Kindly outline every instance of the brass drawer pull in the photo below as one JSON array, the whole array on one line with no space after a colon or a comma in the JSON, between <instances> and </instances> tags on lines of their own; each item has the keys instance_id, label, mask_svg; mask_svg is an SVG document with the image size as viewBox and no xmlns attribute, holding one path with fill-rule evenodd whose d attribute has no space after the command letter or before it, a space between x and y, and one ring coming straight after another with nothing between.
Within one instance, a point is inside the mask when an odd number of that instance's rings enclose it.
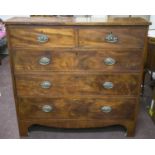
<instances>
[{"instance_id":1,"label":"brass drawer pull","mask_svg":"<svg viewBox=\"0 0 155 155\"><path fill-rule=\"evenodd\" d=\"M52 111L53 109L53 107L49 105L45 105L42 107L42 111L48 113Z\"/></svg>"},{"instance_id":2,"label":"brass drawer pull","mask_svg":"<svg viewBox=\"0 0 155 155\"><path fill-rule=\"evenodd\" d=\"M39 64L42 65L48 65L50 62L50 58L46 57L42 57L41 59L40 57Z\"/></svg>"},{"instance_id":3,"label":"brass drawer pull","mask_svg":"<svg viewBox=\"0 0 155 155\"><path fill-rule=\"evenodd\" d=\"M110 33L106 35L105 40L106 42L110 43L114 43L118 42L118 37L116 36L111 32Z\"/></svg>"},{"instance_id":4,"label":"brass drawer pull","mask_svg":"<svg viewBox=\"0 0 155 155\"><path fill-rule=\"evenodd\" d=\"M101 85L106 89L112 89L114 86L112 82L106 82Z\"/></svg>"},{"instance_id":5,"label":"brass drawer pull","mask_svg":"<svg viewBox=\"0 0 155 155\"><path fill-rule=\"evenodd\" d=\"M41 88L45 89L49 89L52 85L53 84L49 81L44 81L40 84Z\"/></svg>"},{"instance_id":6,"label":"brass drawer pull","mask_svg":"<svg viewBox=\"0 0 155 155\"><path fill-rule=\"evenodd\" d=\"M109 66L110 65L114 65L116 62L116 60L110 57L109 57L105 59L104 62L105 64Z\"/></svg>"},{"instance_id":7,"label":"brass drawer pull","mask_svg":"<svg viewBox=\"0 0 155 155\"><path fill-rule=\"evenodd\" d=\"M107 113L111 112L112 111L112 107L110 106L102 106L101 109L102 112Z\"/></svg>"},{"instance_id":8,"label":"brass drawer pull","mask_svg":"<svg viewBox=\"0 0 155 155\"><path fill-rule=\"evenodd\" d=\"M37 38L37 41L41 43L44 43L48 41L48 36L44 34L39 34Z\"/></svg>"}]
</instances>

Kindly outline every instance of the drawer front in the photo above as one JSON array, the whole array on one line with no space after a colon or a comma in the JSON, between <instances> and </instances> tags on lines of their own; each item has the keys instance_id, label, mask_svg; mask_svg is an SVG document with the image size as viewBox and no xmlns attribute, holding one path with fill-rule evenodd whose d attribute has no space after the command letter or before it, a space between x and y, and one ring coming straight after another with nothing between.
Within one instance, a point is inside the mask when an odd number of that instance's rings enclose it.
<instances>
[{"instance_id":1,"label":"drawer front","mask_svg":"<svg viewBox=\"0 0 155 155\"><path fill-rule=\"evenodd\" d=\"M65 74L57 73L59 74L45 75L39 76L31 75L27 76L23 75L20 75L16 76L16 84L17 92L18 96L37 96L50 97L59 96L57 97L64 96L70 96L75 95L73 96L90 95L138 95L139 85L139 74L119 74L121 75L115 74L71 74L67 73Z\"/></svg>"},{"instance_id":2,"label":"drawer front","mask_svg":"<svg viewBox=\"0 0 155 155\"><path fill-rule=\"evenodd\" d=\"M80 47L84 47L89 48L89 47L100 48L143 48L144 46L144 40L146 33L146 29L139 27L135 28L117 27L119 28L111 27L107 27L109 28L87 29L80 29L79 32L79 40Z\"/></svg>"},{"instance_id":3,"label":"drawer front","mask_svg":"<svg viewBox=\"0 0 155 155\"><path fill-rule=\"evenodd\" d=\"M42 99L44 98L36 99L26 99L20 98L19 101L19 110L20 118L23 119L34 119L38 118L45 119L43 118L56 119L78 119L82 120L89 119L109 119L107 120L116 119L133 119L134 115L135 115L136 105L137 100L133 98L125 98L127 99L121 98L110 98L101 99L97 98L97 99L86 98L82 99L72 98L68 99L64 98L54 99Z\"/></svg>"},{"instance_id":4,"label":"drawer front","mask_svg":"<svg viewBox=\"0 0 155 155\"><path fill-rule=\"evenodd\" d=\"M74 47L75 45L75 41L74 30L70 28L69 29L65 28L60 28L42 27L32 27L28 26L30 27L12 27L9 29L11 44L12 47L16 47L33 48L39 49L41 48L45 48L62 47Z\"/></svg>"},{"instance_id":5,"label":"drawer front","mask_svg":"<svg viewBox=\"0 0 155 155\"><path fill-rule=\"evenodd\" d=\"M23 50L16 50L18 51L14 51L14 59L15 71L21 73L19 72L36 71L79 71L83 70L92 71L108 71L119 72L137 71L141 70L142 66L142 51L138 50L96 50L98 51L92 50L75 50L77 51L71 50L56 50L58 51L53 50L49 51Z\"/></svg>"}]
</instances>

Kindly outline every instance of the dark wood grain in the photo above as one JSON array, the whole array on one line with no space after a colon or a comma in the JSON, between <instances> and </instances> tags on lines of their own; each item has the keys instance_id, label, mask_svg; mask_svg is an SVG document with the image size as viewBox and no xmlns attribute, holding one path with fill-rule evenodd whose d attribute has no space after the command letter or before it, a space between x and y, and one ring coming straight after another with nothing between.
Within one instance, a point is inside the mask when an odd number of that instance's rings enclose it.
<instances>
[{"instance_id":1,"label":"dark wood grain","mask_svg":"<svg viewBox=\"0 0 155 155\"><path fill-rule=\"evenodd\" d=\"M19 103L20 101L19 108L19 112L22 120L23 119L78 119L82 120L97 119L106 119L110 120L121 119L134 119L135 107L136 103L137 105L137 100L134 98L106 98L102 99L98 98L93 99L91 98L82 98L84 99L76 98L66 98L46 99L47 98L29 99L19 98ZM49 105L53 107L53 110L50 112L43 112L41 108L45 105ZM101 109L102 106L110 106L112 109L112 111L108 113L102 112Z\"/></svg>"},{"instance_id":2,"label":"dark wood grain","mask_svg":"<svg viewBox=\"0 0 155 155\"><path fill-rule=\"evenodd\" d=\"M139 28L133 27L132 28L126 27L104 27L106 28L102 28L94 29L95 28L89 29L91 28L85 29L80 29L79 32L79 40L80 40L79 44L80 44L79 46L83 48L121 48L143 48L144 46L144 38L146 31L146 29L142 27L137 27ZM109 33L111 32L116 36L118 37L118 42L114 43L109 43L105 41L105 38L108 33Z\"/></svg>"},{"instance_id":3,"label":"dark wood grain","mask_svg":"<svg viewBox=\"0 0 155 155\"><path fill-rule=\"evenodd\" d=\"M15 72L17 73L34 72L38 72L42 71L46 72L53 71L84 71L82 70L88 71L92 71L117 72L134 72L141 71L142 61L142 51L138 49L132 50L112 50L108 49L102 50L60 50L62 49L56 50L24 50L20 49L22 50L18 50L14 51L14 62ZM107 66L104 62L107 57L108 59L108 57L112 58L116 60L116 64L115 64L111 66ZM46 65L41 65L40 66L39 61L42 57L46 57L50 59L50 64Z\"/></svg>"},{"instance_id":4,"label":"dark wood grain","mask_svg":"<svg viewBox=\"0 0 155 155\"><path fill-rule=\"evenodd\" d=\"M17 95L21 96L32 96L39 97L37 96L44 97L66 96L93 95L138 95L139 81L139 75L137 74L120 74L122 75L114 74L54 74L49 76L47 75L38 76L34 75L30 75L16 76ZM44 81L50 81L52 85L49 89L44 89L39 85ZM112 82L115 86L111 89L106 89L101 85L106 82Z\"/></svg>"}]
</instances>

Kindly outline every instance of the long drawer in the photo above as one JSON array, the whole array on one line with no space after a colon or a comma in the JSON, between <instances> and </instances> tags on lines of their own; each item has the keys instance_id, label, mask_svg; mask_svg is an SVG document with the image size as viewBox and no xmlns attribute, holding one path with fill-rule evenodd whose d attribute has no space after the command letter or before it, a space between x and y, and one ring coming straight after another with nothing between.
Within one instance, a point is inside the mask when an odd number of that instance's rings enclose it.
<instances>
[{"instance_id":1,"label":"long drawer","mask_svg":"<svg viewBox=\"0 0 155 155\"><path fill-rule=\"evenodd\" d=\"M96 74L80 73L82 74L61 73L57 73L59 74L43 75L20 75L16 76L16 83L17 95L19 96L23 96L48 97L60 96L85 95L138 95L140 75L138 74L106 74L100 73Z\"/></svg>"},{"instance_id":2,"label":"long drawer","mask_svg":"<svg viewBox=\"0 0 155 155\"><path fill-rule=\"evenodd\" d=\"M15 50L13 55L14 59L14 64L15 72L21 73L19 72L38 71L46 71L44 72L53 71L80 71L84 70L91 71L107 71L118 72L141 71L142 65L142 51L138 49L132 50L112 50L108 49L102 50L48 50L50 51L44 50L26 50L20 49L22 50Z\"/></svg>"},{"instance_id":3,"label":"long drawer","mask_svg":"<svg viewBox=\"0 0 155 155\"><path fill-rule=\"evenodd\" d=\"M10 38L11 46L14 48L19 47L30 48L34 48L38 49L42 48L42 49L46 48L61 47L75 47L75 39L74 30L70 28L65 28L61 27L59 28L47 27L31 26L23 27L21 26L17 27L18 26L10 28L9 32L11 37Z\"/></svg>"},{"instance_id":4,"label":"long drawer","mask_svg":"<svg viewBox=\"0 0 155 155\"><path fill-rule=\"evenodd\" d=\"M97 119L108 119L109 121L112 119L133 119L136 111L137 100L134 98L103 98L105 99L98 98L92 99L94 98L85 98L81 99L75 98L64 98L48 99L42 98L34 99L20 98L18 99L19 103L18 107L19 109L19 113L21 117L21 119L78 119L82 120Z\"/></svg>"},{"instance_id":5,"label":"long drawer","mask_svg":"<svg viewBox=\"0 0 155 155\"><path fill-rule=\"evenodd\" d=\"M80 47L89 48L129 48L143 48L144 46L144 40L146 33L146 29L145 29L142 27L114 27L110 26L112 27L96 28L98 29L93 28L81 29L79 31L79 45Z\"/></svg>"}]
</instances>

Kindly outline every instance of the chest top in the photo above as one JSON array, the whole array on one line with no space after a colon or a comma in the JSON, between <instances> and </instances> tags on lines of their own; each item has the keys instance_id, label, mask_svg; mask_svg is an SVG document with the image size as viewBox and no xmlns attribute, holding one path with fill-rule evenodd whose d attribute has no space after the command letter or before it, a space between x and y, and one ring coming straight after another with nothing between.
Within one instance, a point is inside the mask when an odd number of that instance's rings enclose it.
<instances>
[{"instance_id":1,"label":"chest top","mask_svg":"<svg viewBox=\"0 0 155 155\"><path fill-rule=\"evenodd\" d=\"M92 16L88 17L82 16L65 17L61 16L59 17L15 17L10 19L6 21L6 25L12 25L16 24L21 25L32 25L30 24L37 25L74 25L88 25L86 26L93 25L129 25L136 26L144 25L148 25L151 23L141 18L109 18L96 18Z\"/></svg>"}]
</instances>

